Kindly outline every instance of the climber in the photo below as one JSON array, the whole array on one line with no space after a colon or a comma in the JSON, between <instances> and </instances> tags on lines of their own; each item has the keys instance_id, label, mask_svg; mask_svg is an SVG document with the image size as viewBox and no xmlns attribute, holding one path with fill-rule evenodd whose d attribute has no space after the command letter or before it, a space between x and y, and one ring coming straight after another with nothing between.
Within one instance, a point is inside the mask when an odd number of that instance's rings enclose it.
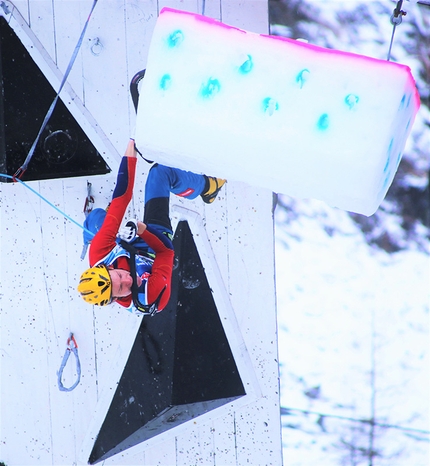
<instances>
[{"instance_id":1,"label":"climber","mask_svg":"<svg viewBox=\"0 0 430 466\"><path fill-rule=\"evenodd\" d=\"M90 304L102 306L115 302L125 307L131 312L140 312L134 304L132 293L133 278L130 272L130 254L127 244L131 245L139 252L135 257L135 267L139 301L149 304L156 303L156 312L161 311L169 302L174 254L172 241L173 233L169 213L169 198L171 192L179 196L191 199L201 196L204 202L209 204L213 202L226 180L193 173L157 164L153 165L149 172L145 187L145 205L143 222L138 220L129 220L124 227L120 229L127 207L132 198L137 160L137 155L134 140L131 139L120 164L116 185L104 222L92 240L89 253L90 268L82 274L77 288L83 299ZM118 243L117 236L123 241Z\"/></svg>"}]
</instances>

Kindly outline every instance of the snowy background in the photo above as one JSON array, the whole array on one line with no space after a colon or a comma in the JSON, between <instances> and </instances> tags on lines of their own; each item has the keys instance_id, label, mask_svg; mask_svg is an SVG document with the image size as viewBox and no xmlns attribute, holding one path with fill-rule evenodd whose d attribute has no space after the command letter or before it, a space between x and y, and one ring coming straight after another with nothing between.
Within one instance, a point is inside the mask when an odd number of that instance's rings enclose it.
<instances>
[{"instance_id":1,"label":"snowy background","mask_svg":"<svg viewBox=\"0 0 430 466\"><path fill-rule=\"evenodd\" d=\"M430 70L430 6L405 1L402 9L408 13L396 28L390 60L409 65L416 80L422 104L395 180L381 208L370 218L333 209L318 201L300 200L279 196L276 212L276 262L284 465L361 465L414 466L429 465L429 288L430 283L429 202L428 179L430 160L429 74ZM271 33L293 38L303 38L314 44L386 59L393 29L390 18L397 3L389 1L333 1L269 0Z\"/></svg>"}]
</instances>

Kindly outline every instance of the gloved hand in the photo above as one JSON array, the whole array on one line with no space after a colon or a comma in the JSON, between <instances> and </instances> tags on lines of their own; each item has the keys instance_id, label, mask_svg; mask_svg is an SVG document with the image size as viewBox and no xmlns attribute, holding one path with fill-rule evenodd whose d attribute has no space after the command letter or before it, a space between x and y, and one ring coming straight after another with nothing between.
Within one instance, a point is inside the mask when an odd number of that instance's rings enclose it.
<instances>
[{"instance_id":1,"label":"gloved hand","mask_svg":"<svg viewBox=\"0 0 430 466\"><path fill-rule=\"evenodd\" d=\"M136 239L138 226L137 225L137 219L131 219L120 229L118 233L118 237L128 242L134 241L135 237Z\"/></svg>"}]
</instances>

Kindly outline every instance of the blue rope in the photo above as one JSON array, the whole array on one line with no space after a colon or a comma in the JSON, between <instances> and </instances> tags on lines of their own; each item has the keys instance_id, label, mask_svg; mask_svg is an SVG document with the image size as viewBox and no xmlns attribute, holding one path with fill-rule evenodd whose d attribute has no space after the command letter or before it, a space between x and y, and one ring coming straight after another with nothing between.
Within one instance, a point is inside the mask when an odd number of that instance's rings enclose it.
<instances>
[{"instance_id":1,"label":"blue rope","mask_svg":"<svg viewBox=\"0 0 430 466\"><path fill-rule=\"evenodd\" d=\"M68 340L68 347L67 347L59 370L57 373L58 378L57 380L60 391L64 391L69 392L73 390L79 384L81 375L81 367L79 358L78 354L77 345L72 333L71 333ZM62 377L63 371L66 365L70 355L73 351L76 361L77 379L73 385L68 388L63 385L62 381Z\"/></svg>"},{"instance_id":2,"label":"blue rope","mask_svg":"<svg viewBox=\"0 0 430 466\"><path fill-rule=\"evenodd\" d=\"M58 91L45 117L37 135L23 164L17 171L14 176L14 178L21 177L27 168L30 161L34 153L36 146L45 127L51 117L60 94L76 59L79 50L82 44L85 33L91 16L98 0L94 0L91 10L85 24L71 58L65 73L62 80Z\"/></svg>"},{"instance_id":3,"label":"blue rope","mask_svg":"<svg viewBox=\"0 0 430 466\"><path fill-rule=\"evenodd\" d=\"M67 219L73 223L81 228L93 237L94 233L85 228L85 227L72 218L66 214L36 191L23 181L18 178L14 178L14 177L9 175L0 173L0 177L3 177L11 179L15 181L17 181L23 185L35 194L52 207L56 210Z\"/></svg>"}]
</instances>

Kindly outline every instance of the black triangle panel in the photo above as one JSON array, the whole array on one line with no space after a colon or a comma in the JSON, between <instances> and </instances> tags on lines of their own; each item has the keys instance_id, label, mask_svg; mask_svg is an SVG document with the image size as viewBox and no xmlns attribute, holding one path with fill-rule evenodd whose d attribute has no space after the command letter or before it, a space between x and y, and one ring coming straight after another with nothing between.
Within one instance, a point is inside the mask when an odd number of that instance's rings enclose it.
<instances>
[{"instance_id":1,"label":"black triangle panel","mask_svg":"<svg viewBox=\"0 0 430 466\"><path fill-rule=\"evenodd\" d=\"M3 91L0 96L0 173L14 175L24 162L37 135L49 108L56 95L54 90L5 19L0 16L0 76ZM58 99L52 115L40 138L28 167L22 178L23 181L48 179L101 174L105 174L111 171L62 101ZM12 181L3 177L0 181Z\"/></svg>"},{"instance_id":2,"label":"black triangle panel","mask_svg":"<svg viewBox=\"0 0 430 466\"><path fill-rule=\"evenodd\" d=\"M172 295L168 306L161 313L143 320L106 417L98 435L89 459L89 464L95 464L187 421L245 395L245 391L219 316L205 272L187 222L179 222L173 243L175 248L175 267L172 280Z\"/></svg>"}]
</instances>

